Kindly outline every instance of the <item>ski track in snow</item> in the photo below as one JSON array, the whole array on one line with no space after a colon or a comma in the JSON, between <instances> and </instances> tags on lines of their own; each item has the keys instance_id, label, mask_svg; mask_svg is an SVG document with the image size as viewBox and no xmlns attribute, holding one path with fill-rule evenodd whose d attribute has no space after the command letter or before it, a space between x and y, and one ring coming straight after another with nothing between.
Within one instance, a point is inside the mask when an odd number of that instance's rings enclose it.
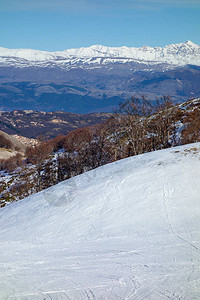
<instances>
[{"instance_id":1,"label":"ski track in snow","mask_svg":"<svg viewBox=\"0 0 200 300\"><path fill-rule=\"evenodd\" d=\"M123 160L110 164L73 178L47 190L14 204L9 205L0 211L0 299L39 300L49 299L102 300L183 299L200 299L200 156L191 150L186 155L184 150L196 147L200 148L200 144L195 144L154 152Z\"/></svg>"}]
</instances>

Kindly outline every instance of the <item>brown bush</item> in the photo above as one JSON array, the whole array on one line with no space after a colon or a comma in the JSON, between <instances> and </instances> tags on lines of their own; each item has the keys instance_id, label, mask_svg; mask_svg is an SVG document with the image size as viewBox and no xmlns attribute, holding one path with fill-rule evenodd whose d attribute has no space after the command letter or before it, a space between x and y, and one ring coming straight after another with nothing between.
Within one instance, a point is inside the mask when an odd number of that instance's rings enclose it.
<instances>
[{"instance_id":1,"label":"brown bush","mask_svg":"<svg viewBox=\"0 0 200 300\"><path fill-rule=\"evenodd\" d=\"M17 153L16 155L9 158L10 159L2 160L0 162L0 170L7 170L9 172L13 172L17 167L21 167L23 163L23 156L21 154Z\"/></svg>"},{"instance_id":2,"label":"brown bush","mask_svg":"<svg viewBox=\"0 0 200 300\"><path fill-rule=\"evenodd\" d=\"M0 148L13 149L13 143L2 134L0 132Z\"/></svg>"}]
</instances>

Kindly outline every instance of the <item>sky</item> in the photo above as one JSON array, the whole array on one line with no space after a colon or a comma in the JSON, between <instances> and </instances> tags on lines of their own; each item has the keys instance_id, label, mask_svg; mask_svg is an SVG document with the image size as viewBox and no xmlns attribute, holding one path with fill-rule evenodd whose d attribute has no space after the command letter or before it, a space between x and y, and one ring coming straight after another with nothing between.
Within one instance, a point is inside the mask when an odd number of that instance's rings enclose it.
<instances>
[{"instance_id":1,"label":"sky","mask_svg":"<svg viewBox=\"0 0 200 300\"><path fill-rule=\"evenodd\" d=\"M145 45L152 46L163 46L174 43L180 43L189 40L199 45L200 43L200 0L0 0L0 47L11 48L27 48L50 51L63 50L73 48L85 47L97 44L101 45L117 47L121 46L138 47Z\"/></svg>"}]
</instances>

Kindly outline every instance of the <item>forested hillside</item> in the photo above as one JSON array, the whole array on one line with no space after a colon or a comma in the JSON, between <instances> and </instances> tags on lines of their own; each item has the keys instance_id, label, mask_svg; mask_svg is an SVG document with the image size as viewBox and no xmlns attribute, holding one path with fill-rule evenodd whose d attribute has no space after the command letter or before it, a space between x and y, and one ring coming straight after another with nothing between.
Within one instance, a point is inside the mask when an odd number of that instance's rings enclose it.
<instances>
[{"instance_id":1,"label":"forested hillside","mask_svg":"<svg viewBox=\"0 0 200 300\"><path fill-rule=\"evenodd\" d=\"M163 97L158 101L156 106L152 106L150 102L144 98L140 99L132 98L119 106L119 110L103 123L94 126L82 128L72 131L65 136L59 136L53 139L47 141L41 140L35 145L26 148L25 157L13 157L7 160L1 160L1 180L0 191L1 207L9 202L21 199L31 194L42 190L66 179L114 161L140 154L184 144L196 142L200 141L200 98L191 100L175 106L169 97Z\"/></svg>"}]
</instances>

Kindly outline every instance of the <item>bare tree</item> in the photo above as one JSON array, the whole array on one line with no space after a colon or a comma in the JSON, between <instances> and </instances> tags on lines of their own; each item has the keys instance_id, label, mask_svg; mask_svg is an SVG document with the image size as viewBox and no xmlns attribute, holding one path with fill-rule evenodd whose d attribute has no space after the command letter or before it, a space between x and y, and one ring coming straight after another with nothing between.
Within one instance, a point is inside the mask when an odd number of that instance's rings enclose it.
<instances>
[{"instance_id":1,"label":"bare tree","mask_svg":"<svg viewBox=\"0 0 200 300\"><path fill-rule=\"evenodd\" d=\"M32 147L28 147L26 150L27 163L28 161L36 166L37 174L37 191L41 191L42 187L42 173L44 162L48 157L52 150L52 146L50 143L46 142L41 142L41 143Z\"/></svg>"},{"instance_id":2,"label":"bare tree","mask_svg":"<svg viewBox=\"0 0 200 300\"><path fill-rule=\"evenodd\" d=\"M174 104L172 100L169 96L164 96L160 98L162 99L157 100L156 106L155 107L155 111L156 113L155 118L152 118L153 123L152 126L154 133L156 137L156 144L159 149L171 147L170 146L175 143L175 140L173 143L172 139L175 138L175 132L176 128L175 123Z\"/></svg>"},{"instance_id":3,"label":"bare tree","mask_svg":"<svg viewBox=\"0 0 200 300\"><path fill-rule=\"evenodd\" d=\"M184 144L198 142L200 141L200 110L197 108L195 108L195 109L188 113L187 114L184 120L184 129L182 133L182 143Z\"/></svg>"},{"instance_id":4,"label":"bare tree","mask_svg":"<svg viewBox=\"0 0 200 300\"><path fill-rule=\"evenodd\" d=\"M140 99L133 97L125 102L120 104L119 110L114 119L119 123L119 130L117 133L117 137L119 148L124 147L122 148L126 149L126 156L136 155L144 152L146 148L146 142L145 142L147 131L147 118L152 112L152 106L150 102L143 97ZM123 142L123 146L122 145Z\"/></svg>"}]
</instances>

